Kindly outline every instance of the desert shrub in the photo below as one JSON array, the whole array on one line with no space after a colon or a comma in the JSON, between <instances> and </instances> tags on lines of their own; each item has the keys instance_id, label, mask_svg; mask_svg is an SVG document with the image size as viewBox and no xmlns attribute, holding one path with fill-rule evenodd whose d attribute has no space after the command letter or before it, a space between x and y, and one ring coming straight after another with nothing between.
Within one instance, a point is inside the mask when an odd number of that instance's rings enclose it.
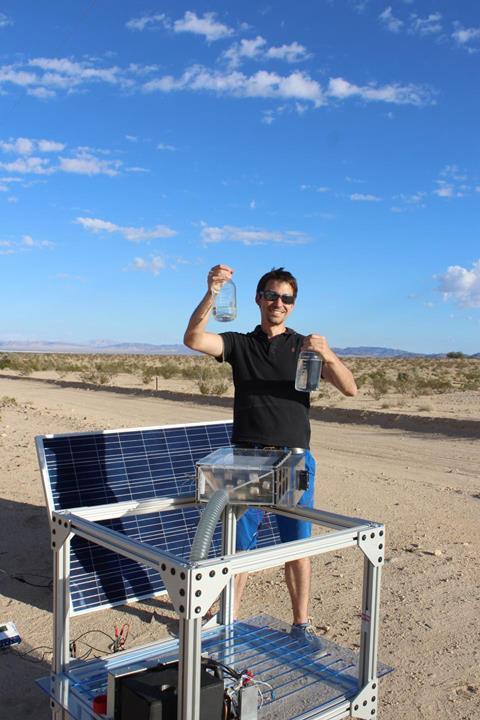
<instances>
[{"instance_id":1,"label":"desert shrub","mask_svg":"<svg viewBox=\"0 0 480 720\"><path fill-rule=\"evenodd\" d=\"M368 382L369 378L368 373L364 373L360 374L355 378L356 382L358 388L361 388L363 386Z\"/></svg>"},{"instance_id":2,"label":"desert shrub","mask_svg":"<svg viewBox=\"0 0 480 720\"><path fill-rule=\"evenodd\" d=\"M452 359L460 359L468 357L462 352L458 351L451 351L453 352L448 352L446 355L447 358Z\"/></svg>"},{"instance_id":3,"label":"desert shrub","mask_svg":"<svg viewBox=\"0 0 480 720\"><path fill-rule=\"evenodd\" d=\"M8 396L2 396L0 399L0 408L17 406L18 404L16 398Z\"/></svg>"},{"instance_id":4,"label":"desert shrub","mask_svg":"<svg viewBox=\"0 0 480 720\"><path fill-rule=\"evenodd\" d=\"M0 355L0 370L2 370L10 367L10 359L8 355L7 354L4 354Z\"/></svg>"},{"instance_id":5,"label":"desert shrub","mask_svg":"<svg viewBox=\"0 0 480 720\"><path fill-rule=\"evenodd\" d=\"M89 384L100 385L105 385L109 383L111 379L111 375L100 365L84 369L80 374L81 381Z\"/></svg>"},{"instance_id":6,"label":"desert shrub","mask_svg":"<svg viewBox=\"0 0 480 720\"><path fill-rule=\"evenodd\" d=\"M397 373L397 377L394 386L397 391L402 394L405 394L409 392L411 383L411 377L407 372L401 371Z\"/></svg>"},{"instance_id":7,"label":"desert shrub","mask_svg":"<svg viewBox=\"0 0 480 720\"><path fill-rule=\"evenodd\" d=\"M202 395L222 395L228 390L229 384L228 382L221 380L217 380L212 378L205 380L198 380L197 385Z\"/></svg>"},{"instance_id":8,"label":"desert shrub","mask_svg":"<svg viewBox=\"0 0 480 720\"><path fill-rule=\"evenodd\" d=\"M154 367L148 367L141 369L141 379L143 384L148 384L152 381L155 376L156 378L156 368Z\"/></svg>"},{"instance_id":9,"label":"desert shrub","mask_svg":"<svg viewBox=\"0 0 480 720\"><path fill-rule=\"evenodd\" d=\"M418 394L426 394L443 393L451 391L453 388L452 384L449 380L434 378L417 378L415 386Z\"/></svg>"},{"instance_id":10,"label":"desert shrub","mask_svg":"<svg viewBox=\"0 0 480 720\"><path fill-rule=\"evenodd\" d=\"M383 395L387 393L390 386L390 382L383 370L377 370L369 374L369 382L372 388L372 392L375 398L378 399Z\"/></svg>"},{"instance_id":11,"label":"desert shrub","mask_svg":"<svg viewBox=\"0 0 480 720\"><path fill-rule=\"evenodd\" d=\"M170 360L156 367L156 374L166 379L169 379L173 377L178 374L178 367L176 362Z\"/></svg>"}]
</instances>

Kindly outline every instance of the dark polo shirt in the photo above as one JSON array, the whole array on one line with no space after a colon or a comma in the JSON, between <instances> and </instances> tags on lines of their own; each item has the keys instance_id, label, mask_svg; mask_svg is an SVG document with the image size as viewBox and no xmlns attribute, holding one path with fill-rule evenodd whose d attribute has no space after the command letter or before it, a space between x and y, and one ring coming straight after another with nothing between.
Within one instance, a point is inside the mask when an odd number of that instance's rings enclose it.
<instances>
[{"instance_id":1,"label":"dark polo shirt","mask_svg":"<svg viewBox=\"0 0 480 720\"><path fill-rule=\"evenodd\" d=\"M234 423L232 441L236 443L251 442L266 445L309 448L310 434L310 426L308 412L310 406L309 393L295 391L295 379L297 360L304 337L291 329L270 339L258 325L254 331L246 334L231 332L221 333L224 345L224 354L216 359L220 362L225 361L231 364L235 389L234 406Z\"/></svg>"}]
</instances>

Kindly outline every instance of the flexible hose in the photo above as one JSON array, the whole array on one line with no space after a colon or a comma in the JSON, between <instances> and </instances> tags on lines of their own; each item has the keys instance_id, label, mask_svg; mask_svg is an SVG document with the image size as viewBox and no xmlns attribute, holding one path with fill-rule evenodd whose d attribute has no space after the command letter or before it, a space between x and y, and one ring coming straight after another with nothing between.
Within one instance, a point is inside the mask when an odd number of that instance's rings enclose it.
<instances>
[{"instance_id":1,"label":"flexible hose","mask_svg":"<svg viewBox=\"0 0 480 720\"><path fill-rule=\"evenodd\" d=\"M229 499L228 493L224 490L220 489L214 492L202 513L195 535L192 545L190 556L190 561L198 561L207 558L216 526L224 509L228 503Z\"/></svg>"}]
</instances>

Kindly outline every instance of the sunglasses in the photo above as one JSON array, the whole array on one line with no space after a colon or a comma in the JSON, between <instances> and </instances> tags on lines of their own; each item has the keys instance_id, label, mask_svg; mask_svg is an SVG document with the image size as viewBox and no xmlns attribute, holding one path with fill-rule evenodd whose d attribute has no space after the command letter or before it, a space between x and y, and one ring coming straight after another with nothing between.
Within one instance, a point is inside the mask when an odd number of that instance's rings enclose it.
<instances>
[{"instance_id":1,"label":"sunglasses","mask_svg":"<svg viewBox=\"0 0 480 720\"><path fill-rule=\"evenodd\" d=\"M294 304L295 300L294 295L288 294L281 294L281 295L274 291L268 290L260 291L259 295L268 301L275 301L280 298L283 304L290 305Z\"/></svg>"}]
</instances>

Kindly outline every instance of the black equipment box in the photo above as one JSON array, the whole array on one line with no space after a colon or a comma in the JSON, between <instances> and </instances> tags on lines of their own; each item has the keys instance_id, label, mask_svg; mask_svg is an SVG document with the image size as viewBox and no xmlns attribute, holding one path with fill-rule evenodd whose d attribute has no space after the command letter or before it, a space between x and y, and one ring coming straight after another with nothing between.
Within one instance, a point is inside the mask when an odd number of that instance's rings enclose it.
<instances>
[{"instance_id":1,"label":"black equipment box","mask_svg":"<svg viewBox=\"0 0 480 720\"><path fill-rule=\"evenodd\" d=\"M160 665L156 668L118 678L115 687L115 720L177 720L177 712L178 662L165 665ZM224 703L224 684L223 680L214 676L202 664L201 669L200 720L222 720Z\"/></svg>"}]
</instances>

